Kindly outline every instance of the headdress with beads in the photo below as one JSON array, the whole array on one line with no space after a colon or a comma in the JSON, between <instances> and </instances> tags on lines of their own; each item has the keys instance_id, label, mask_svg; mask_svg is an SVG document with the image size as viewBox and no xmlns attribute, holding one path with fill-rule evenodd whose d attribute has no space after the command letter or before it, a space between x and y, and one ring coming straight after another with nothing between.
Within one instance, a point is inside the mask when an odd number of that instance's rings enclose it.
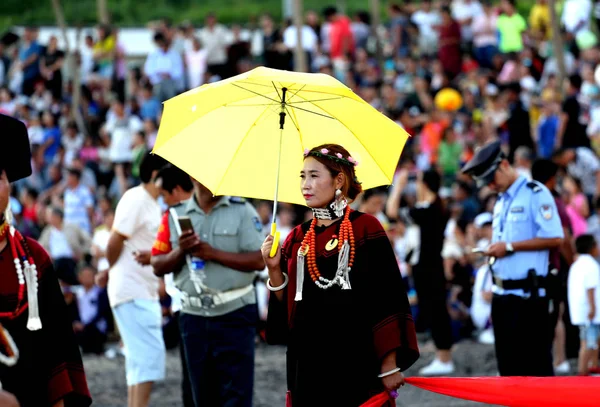
<instances>
[{"instance_id":1,"label":"headdress with beads","mask_svg":"<svg viewBox=\"0 0 600 407\"><path fill-rule=\"evenodd\" d=\"M357 167L358 163L352 156L345 157L340 153L330 154L330 152L327 148L323 148L319 150L315 150L305 149L304 154L305 157L312 156L314 157L325 158L338 163L352 167Z\"/></svg>"}]
</instances>

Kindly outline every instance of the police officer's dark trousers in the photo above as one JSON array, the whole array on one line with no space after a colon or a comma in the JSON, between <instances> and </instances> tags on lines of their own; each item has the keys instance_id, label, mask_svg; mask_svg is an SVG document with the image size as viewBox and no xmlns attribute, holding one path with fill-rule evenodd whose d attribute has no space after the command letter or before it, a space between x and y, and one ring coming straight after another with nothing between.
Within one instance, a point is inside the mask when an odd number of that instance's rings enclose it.
<instances>
[{"instance_id":1,"label":"police officer's dark trousers","mask_svg":"<svg viewBox=\"0 0 600 407\"><path fill-rule=\"evenodd\" d=\"M185 349L185 355L188 368L194 401L196 407L252 407L256 327L258 316L256 304L252 304L224 315L212 317L205 317L180 313L180 328Z\"/></svg>"},{"instance_id":2,"label":"police officer's dark trousers","mask_svg":"<svg viewBox=\"0 0 600 407\"><path fill-rule=\"evenodd\" d=\"M550 327L550 318L547 298L527 299L513 295L494 295L492 302L492 320L495 337L495 348L499 372L501 376L554 376L552 361Z\"/></svg>"}]
</instances>

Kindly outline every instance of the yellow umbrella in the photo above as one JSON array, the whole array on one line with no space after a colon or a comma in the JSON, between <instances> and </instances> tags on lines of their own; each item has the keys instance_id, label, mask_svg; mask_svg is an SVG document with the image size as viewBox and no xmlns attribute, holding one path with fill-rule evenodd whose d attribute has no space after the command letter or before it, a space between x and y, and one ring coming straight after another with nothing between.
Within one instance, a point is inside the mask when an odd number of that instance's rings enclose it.
<instances>
[{"instance_id":1,"label":"yellow umbrella","mask_svg":"<svg viewBox=\"0 0 600 407\"><path fill-rule=\"evenodd\" d=\"M274 199L273 224L274 229L277 201L305 204L299 185L299 173L302 167L304 150L325 143L334 143L344 146L358 162L357 176L365 189L391 183L401 153L408 135L401 127L377 111L340 82L328 75L291 72L260 67L243 74L191 90L166 101L157 139L153 151L188 173L216 195L231 195L262 199Z\"/></svg>"}]
</instances>

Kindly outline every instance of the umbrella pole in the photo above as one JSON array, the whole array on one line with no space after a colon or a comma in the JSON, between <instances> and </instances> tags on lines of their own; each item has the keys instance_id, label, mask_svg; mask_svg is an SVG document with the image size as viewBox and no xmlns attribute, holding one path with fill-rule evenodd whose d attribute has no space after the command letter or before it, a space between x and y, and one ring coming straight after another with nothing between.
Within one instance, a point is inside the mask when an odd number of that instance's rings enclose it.
<instances>
[{"instance_id":1,"label":"umbrella pole","mask_svg":"<svg viewBox=\"0 0 600 407\"><path fill-rule=\"evenodd\" d=\"M270 257L274 257L277 252L279 244L280 234L276 229L276 220L278 200L278 194L280 178L281 158L283 138L283 132L286 114L285 111L285 99L287 88L283 87L282 91L281 112L279 113L280 119L279 123L280 127L280 134L278 156L278 161L276 179L276 183L274 201L273 209L271 230L271 234L274 238L273 243L270 254Z\"/></svg>"}]
</instances>

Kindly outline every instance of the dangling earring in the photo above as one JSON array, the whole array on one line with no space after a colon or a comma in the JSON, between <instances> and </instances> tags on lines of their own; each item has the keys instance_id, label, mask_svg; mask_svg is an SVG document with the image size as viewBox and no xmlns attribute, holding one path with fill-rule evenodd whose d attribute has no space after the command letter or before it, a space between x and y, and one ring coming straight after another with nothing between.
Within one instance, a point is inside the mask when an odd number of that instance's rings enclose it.
<instances>
[{"instance_id":1,"label":"dangling earring","mask_svg":"<svg viewBox=\"0 0 600 407\"><path fill-rule=\"evenodd\" d=\"M334 201L331 205L331 207L333 211L337 217L340 217L344 215L344 211L347 206L347 200L342 195L342 191L338 188L335 193L335 197Z\"/></svg>"},{"instance_id":2,"label":"dangling earring","mask_svg":"<svg viewBox=\"0 0 600 407\"><path fill-rule=\"evenodd\" d=\"M5 211L3 215L3 218L6 223L10 226L14 225L13 224L13 215L11 207L11 203L9 202Z\"/></svg>"}]
</instances>

